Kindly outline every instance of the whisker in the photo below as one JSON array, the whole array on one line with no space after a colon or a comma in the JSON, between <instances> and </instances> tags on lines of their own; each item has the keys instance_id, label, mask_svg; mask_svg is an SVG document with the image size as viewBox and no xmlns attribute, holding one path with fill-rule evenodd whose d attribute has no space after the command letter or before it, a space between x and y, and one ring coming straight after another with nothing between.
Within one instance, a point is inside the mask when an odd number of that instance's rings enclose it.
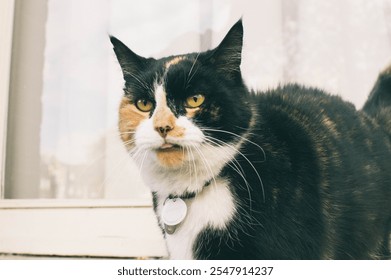
<instances>
[{"instance_id":1,"label":"whisker","mask_svg":"<svg viewBox=\"0 0 391 280\"><path fill-rule=\"evenodd\" d=\"M188 169L190 185L191 187L192 181L192 161L189 147L186 146L187 153L189 156L189 171Z\"/></svg>"},{"instance_id":2,"label":"whisker","mask_svg":"<svg viewBox=\"0 0 391 280\"><path fill-rule=\"evenodd\" d=\"M127 131L119 133L116 135L120 136L125 135L134 134L137 132L133 131Z\"/></svg>"},{"instance_id":3,"label":"whisker","mask_svg":"<svg viewBox=\"0 0 391 280\"><path fill-rule=\"evenodd\" d=\"M193 146L193 147L197 152L201 158L202 161L204 165L208 171L211 176L214 183L215 187L217 187L216 179L214 175L211 167L202 151L197 146Z\"/></svg>"},{"instance_id":4,"label":"whisker","mask_svg":"<svg viewBox=\"0 0 391 280\"><path fill-rule=\"evenodd\" d=\"M135 144L135 140L131 139L132 140L125 141L124 140L123 145L128 148L131 148L133 145L133 149L132 147L131 151L136 148L134 145Z\"/></svg>"},{"instance_id":5,"label":"whisker","mask_svg":"<svg viewBox=\"0 0 391 280\"><path fill-rule=\"evenodd\" d=\"M199 52L196 57L191 67L187 77L186 87L184 88L187 88L191 81L194 76L198 70L199 67L198 66L192 75L192 72L195 66L197 61L200 54L200 52Z\"/></svg>"},{"instance_id":6,"label":"whisker","mask_svg":"<svg viewBox=\"0 0 391 280\"><path fill-rule=\"evenodd\" d=\"M139 147L135 147L129 151L128 154L137 162L139 159L140 154L142 150L143 149L137 148Z\"/></svg>"},{"instance_id":7,"label":"whisker","mask_svg":"<svg viewBox=\"0 0 391 280\"><path fill-rule=\"evenodd\" d=\"M263 200L265 203L265 195L263 182L257 170L251 161L241 152L235 147L229 144L228 144L221 140L210 136L206 136L206 139L212 139L217 142L223 144L221 145L229 147L235 151L245 159L250 165L256 174L261 185L263 196Z\"/></svg>"},{"instance_id":8,"label":"whisker","mask_svg":"<svg viewBox=\"0 0 391 280\"><path fill-rule=\"evenodd\" d=\"M252 202L251 187L246 178L245 177L244 172L240 164L235 158L231 159L228 157L226 158L230 163L227 164L232 167L235 172L242 178L246 185L247 190L249 198L249 207L251 211L252 209ZM216 145L222 147L224 147L223 146L209 139L206 140ZM213 148L214 146L208 143L204 143L206 144ZM239 170L239 166L240 168L242 171ZM234 159L235 161L235 162L233 161Z\"/></svg>"},{"instance_id":9,"label":"whisker","mask_svg":"<svg viewBox=\"0 0 391 280\"><path fill-rule=\"evenodd\" d=\"M128 145L126 144L131 144L135 143L135 139L129 139L131 140L123 141L123 144Z\"/></svg>"},{"instance_id":10,"label":"whisker","mask_svg":"<svg viewBox=\"0 0 391 280\"><path fill-rule=\"evenodd\" d=\"M244 176L244 171L237 159L233 158L227 157L224 158L229 161L228 165L232 167L243 179L248 185L247 181ZM205 144L212 148L214 148L214 147L211 143L212 143L217 146L222 147L224 147L223 146L209 139L208 138L208 142L211 142L209 143L203 143ZM213 153L213 150L212 151Z\"/></svg>"},{"instance_id":11,"label":"whisker","mask_svg":"<svg viewBox=\"0 0 391 280\"><path fill-rule=\"evenodd\" d=\"M203 128L200 130L204 131L219 132L228 134L239 138L244 141L256 146L257 147L262 151L263 157L264 158L262 162L266 161L266 154L264 150L261 146L254 142L242 136L232 132L224 130L218 129Z\"/></svg>"},{"instance_id":12,"label":"whisker","mask_svg":"<svg viewBox=\"0 0 391 280\"><path fill-rule=\"evenodd\" d=\"M202 52L199 52L196 57L191 67L187 77L189 78L194 67L197 61L199 56L201 53Z\"/></svg>"},{"instance_id":13,"label":"whisker","mask_svg":"<svg viewBox=\"0 0 391 280\"><path fill-rule=\"evenodd\" d=\"M146 82L142 80L142 78L130 72L129 73L127 70L125 74L130 76L134 78L144 89L149 90L150 90L150 88Z\"/></svg>"},{"instance_id":14,"label":"whisker","mask_svg":"<svg viewBox=\"0 0 391 280\"><path fill-rule=\"evenodd\" d=\"M195 158L192 150L190 147L189 151L190 150L193 163L194 168L195 180L195 185L198 186L198 178L197 174L198 176L196 161L195 163Z\"/></svg>"},{"instance_id":15,"label":"whisker","mask_svg":"<svg viewBox=\"0 0 391 280\"><path fill-rule=\"evenodd\" d=\"M183 170L185 165L186 164L182 164L180 169L179 172L180 174L184 174ZM182 158L185 158L185 149L186 148L182 147Z\"/></svg>"},{"instance_id":16,"label":"whisker","mask_svg":"<svg viewBox=\"0 0 391 280\"><path fill-rule=\"evenodd\" d=\"M143 165L148 153L148 150L145 150L141 163L139 169L139 173L140 177L142 175L142 171Z\"/></svg>"},{"instance_id":17,"label":"whisker","mask_svg":"<svg viewBox=\"0 0 391 280\"><path fill-rule=\"evenodd\" d=\"M99 184L98 190L99 192L103 192L104 191L101 191L105 189L106 185L112 178L116 178L118 173L121 172L121 168L118 167L124 164L124 162L125 162L129 160L129 158L125 153L120 160L117 161L115 165L111 167L107 175L105 173L104 179L100 185Z\"/></svg>"},{"instance_id":18,"label":"whisker","mask_svg":"<svg viewBox=\"0 0 391 280\"><path fill-rule=\"evenodd\" d=\"M191 81L197 72L199 68L200 67L197 67L194 72L188 80L187 83L187 85L189 85Z\"/></svg>"}]
</instances>

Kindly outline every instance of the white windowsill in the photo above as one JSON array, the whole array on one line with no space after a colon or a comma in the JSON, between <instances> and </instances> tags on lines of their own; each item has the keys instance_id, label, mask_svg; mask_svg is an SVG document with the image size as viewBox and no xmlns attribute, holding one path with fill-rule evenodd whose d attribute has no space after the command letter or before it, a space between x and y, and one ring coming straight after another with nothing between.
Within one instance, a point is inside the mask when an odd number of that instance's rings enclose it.
<instances>
[{"instance_id":1,"label":"white windowsill","mask_svg":"<svg viewBox=\"0 0 391 280\"><path fill-rule=\"evenodd\" d=\"M148 199L93 199L5 199L0 201L0 210L3 209L50 209L73 208L139 208L152 208L152 201Z\"/></svg>"},{"instance_id":2,"label":"white windowsill","mask_svg":"<svg viewBox=\"0 0 391 280\"><path fill-rule=\"evenodd\" d=\"M7 255L62 256L83 257L87 256L96 257L144 258L165 257L167 253L161 230L158 225L153 209L148 201L110 200L3 200L0 204L0 222L2 229L0 233L0 254Z\"/></svg>"}]
</instances>

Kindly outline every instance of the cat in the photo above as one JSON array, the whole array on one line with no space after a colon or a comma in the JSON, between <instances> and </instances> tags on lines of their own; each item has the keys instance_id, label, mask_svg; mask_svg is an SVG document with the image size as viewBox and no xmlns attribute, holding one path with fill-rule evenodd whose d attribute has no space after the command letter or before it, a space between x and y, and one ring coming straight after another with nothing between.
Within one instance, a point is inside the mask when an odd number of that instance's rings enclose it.
<instances>
[{"instance_id":1,"label":"cat","mask_svg":"<svg viewBox=\"0 0 391 280\"><path fill-rule=\"evenodd\" d=\"M171 56L158 59L141 57L132 51L117 38L110 36L125 82L123 98L119 107L119 132L124 144L141 169L143 178L153 194L154 209L165 239L170 259L390 259L391 189L391 67L382 73L363 110L356 110L353 105L319 89L296 84L282 85L264 92L249 91L243 80L240 68L243 42L243 23L239 19L216 48L203 52Z\"/></svg>"}]
</instances>

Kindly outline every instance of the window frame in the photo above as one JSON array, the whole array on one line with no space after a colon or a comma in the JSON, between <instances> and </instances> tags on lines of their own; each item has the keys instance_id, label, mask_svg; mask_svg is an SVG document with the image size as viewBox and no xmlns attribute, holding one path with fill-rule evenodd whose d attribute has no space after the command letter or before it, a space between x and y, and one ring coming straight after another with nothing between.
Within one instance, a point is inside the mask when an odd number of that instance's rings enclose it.
<instances>
[{"instance_id":1,"label":"window frame","mask_svg":"<svg viewBox=\"0 0 391 280\"><path fill-rule=\"evenodd\" d=\"M7 127L12 47L15 7L15 0L2 0L0 4L0 57L2 62L0 66L0 222L2 229L0 233L0 254L8 254L60 256L122 257L145 258L165 257L167 253L162 234L157 224L151 201L147 199L141 200L128 200L100 199L96 200L18 199L5 199L5 170Z\"/></svg>"},{"instance_id":2,"label":"window frame","mask_svg":"<svg viewBox=\"0 0 391 280\"><path fill-rule=\"evenodd\" d=\"M14 13L15 0L5 0L0 2L0 17L2 20L2 24L0 24L0 61L3 61L0 64L0 185L0 198L4 198L5 166L5 157L7 124L9 88L12 46L13 17Z\"/></svg>"}]
</instances>

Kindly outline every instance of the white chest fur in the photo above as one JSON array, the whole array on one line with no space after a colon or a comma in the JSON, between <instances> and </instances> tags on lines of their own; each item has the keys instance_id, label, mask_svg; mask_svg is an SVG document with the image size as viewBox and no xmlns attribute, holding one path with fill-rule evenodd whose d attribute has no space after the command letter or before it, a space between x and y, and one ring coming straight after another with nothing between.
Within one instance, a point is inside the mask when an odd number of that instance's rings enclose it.
<instances>
[{"instance_id":1,"label":"white chest fur","mask_svg":"<svg viewBox=\"0 0 391 280\"><path fill-rule=\"evenodd\" d=\"M193 259L193 247L199 233L208 226L215 229L224 229L233 216L235 211L235 206L234 199L228 187L228 181L218 179L216 182L213 182L194 198L185 201L188 207L188 211L185 219L175 232L173 235L166 234L166 240L169 253L171 259ZM158 202L157 213L160 216L164 200L163 198Z\"/></svg>"}]
</instances>

